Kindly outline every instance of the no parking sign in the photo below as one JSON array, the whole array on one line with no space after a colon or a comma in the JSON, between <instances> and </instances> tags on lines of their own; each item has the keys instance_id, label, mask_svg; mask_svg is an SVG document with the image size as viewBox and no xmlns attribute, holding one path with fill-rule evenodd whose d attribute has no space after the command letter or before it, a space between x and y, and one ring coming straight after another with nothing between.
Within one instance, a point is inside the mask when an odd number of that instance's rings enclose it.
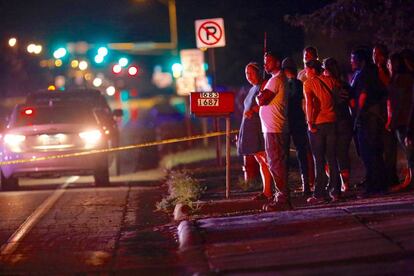
<instances>
[{"instance_id":1,"label":"no parking sign","mask_svg":"<svg viewBox=\"0 0 414 276\"><path fill-rule=\"evenodd\" d=\"M224 22L223 18L216 18L212 19L195 20L195 32L196 38L197 48L206 48L223 47L226 45L225 40Z\"/></svg>"}]
</instances>

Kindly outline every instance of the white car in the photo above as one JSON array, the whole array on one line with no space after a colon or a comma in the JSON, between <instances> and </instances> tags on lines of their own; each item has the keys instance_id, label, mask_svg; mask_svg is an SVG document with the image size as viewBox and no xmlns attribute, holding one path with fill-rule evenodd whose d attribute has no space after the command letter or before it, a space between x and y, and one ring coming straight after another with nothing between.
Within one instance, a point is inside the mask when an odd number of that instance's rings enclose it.
<instances>
[{"instance_id":1,"label":"white car","mask_svg":"<svg viewBox=\"0 0 414 276\"><path fill-rule=\"evenodd\" d=\"M8 124L1 136L0 147L0 162L15 160L28 160L39 157L47 157L67 154L87 152L94 150L107 148L108 144L97 117L91 106L86 104L68 105L62 105L51 101L47 104L39 105L17 105L10 116ZM108 160L106 153L93 154L69 157L11 164L0 164L1 184L3 190L18 189L18 177L58 177L66 175L93 175L96 185L109 185Z\"/></svg>"}]
</instances>

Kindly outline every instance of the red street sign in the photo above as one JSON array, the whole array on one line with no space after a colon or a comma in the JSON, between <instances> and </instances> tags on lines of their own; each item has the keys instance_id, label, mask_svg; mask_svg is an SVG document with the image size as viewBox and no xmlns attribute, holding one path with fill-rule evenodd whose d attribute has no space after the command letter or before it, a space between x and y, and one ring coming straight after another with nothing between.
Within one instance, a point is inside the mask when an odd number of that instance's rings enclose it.
<instances>
[{"instance_id":1,"label":"red street sign","mask_svg":"<svg viewBox=\"0 0 414 276\"><path fill-rule=\"evenodd\" d=\"M195 31L197 48L205 48L224 47L226 44L225 39L224 22L223 18L214 18L212 19L204 19L195 21Z\"/></svg>"},{"instance_id":2,"label":"red street sign","mask_svg":"<svg viewBox=\"0 0 414 276\"><path fill-rule=\"evenodd\" d=\"M197 116L219 116L228 115L234 111L234 92L190 92L190 111Z\"/></svg>"},{"instance_id":3,"label":"red street sign","mask_svg":"<svg viewBox=\"0 0 414 276\"><path fill-rule=\"evenodd\" d=\"M220 26L220 25L213 21L205 21L200 27L198 31L198 37L201 41L203 43L209 45L214 45L218 43L221 39L223 32Z\"/></svg>"}]
</instances>

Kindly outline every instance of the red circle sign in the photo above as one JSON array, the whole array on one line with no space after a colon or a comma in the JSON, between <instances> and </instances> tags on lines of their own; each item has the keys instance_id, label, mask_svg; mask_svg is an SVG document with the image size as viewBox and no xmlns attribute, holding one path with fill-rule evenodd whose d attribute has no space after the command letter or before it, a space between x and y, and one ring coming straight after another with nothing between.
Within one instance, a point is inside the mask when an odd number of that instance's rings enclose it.
<instances>
[{"instance_id":1,"label":"red circle sign","mask_svg":"<svg viewBox=\"0 0 414 276\"><path fill-rule=\"evenodd\" d=\"M214 45L219 42L222 37L223 33L222 29L221 29L220 25L213 21L205 21L199 28L197 34L201 42L207 45ZM202 35L201 31L204 31L205 36L205 40ZM207 25L207 24L211 24L212 25ZM212 37L211 38L211 39L208 38ZM218 30L218 35L217 33ZM209 41L211 40L212 42Z\"/></svg>"}]
</instances>

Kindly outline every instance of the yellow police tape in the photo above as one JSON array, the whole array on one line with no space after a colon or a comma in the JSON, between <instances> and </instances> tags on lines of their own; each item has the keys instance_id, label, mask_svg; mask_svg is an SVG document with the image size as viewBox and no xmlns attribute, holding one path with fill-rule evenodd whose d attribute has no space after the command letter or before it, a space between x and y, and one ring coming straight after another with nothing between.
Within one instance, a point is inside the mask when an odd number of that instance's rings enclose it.
<instances>
[{"instance_id":1,"label":"yellow police tape","mask_svg":"<svg viewBox=\"0 0 414 276\"><path fill-rule=\"evenodd\" d=\"M0 162L0 165L6 165L24 163L39 161L43 161L52 159L56 159L82 156L103 153L107 153L134 149L153 146L182 142L200 139L226 135L226 132L213 132L209 133L179 138L166 139L166 140L137 144L112 148L96 150L87 151L83 152L72 153L56 155L37 157L32 158L28 159L22 159L6 161ZM238 133L238 130L231 130L230 134Z\"/></svg>"}]
</instances>

